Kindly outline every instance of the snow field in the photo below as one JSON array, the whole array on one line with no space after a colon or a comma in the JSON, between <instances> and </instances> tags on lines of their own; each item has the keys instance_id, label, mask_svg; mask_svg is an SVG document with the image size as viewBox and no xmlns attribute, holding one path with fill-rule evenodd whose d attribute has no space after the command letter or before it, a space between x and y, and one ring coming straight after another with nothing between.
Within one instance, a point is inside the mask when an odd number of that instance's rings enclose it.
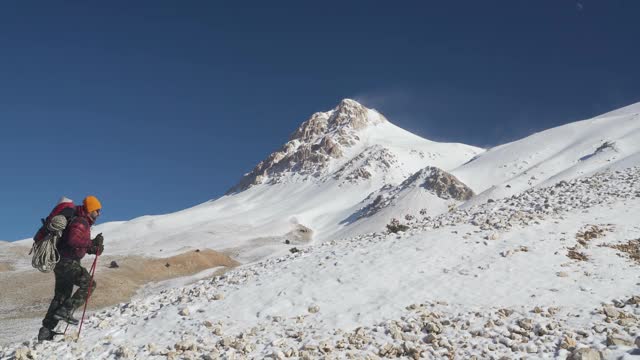
<instances>
[{"instance_id":1,"label":"snow field","mask_svg":"<svg viewBox=\"0 0 640 360\"><path fill-rule=\"evenodd\" d=\"M9 346L0 350L0 359L29 355L75 358L314 358L445 357L468 358L564 358L574 353L591 351L606 358L632 358L635 338L640 336L640 280L637 263L621 252L603 245L618 244L640 237L635 210L640 206L640 169L631 169L607 172L545 188L537 188L520 195L410 223L408 232L396 234L372 233L300 248L297 252L247 265L215 278L141 297L89 317L79 343L61 341ZM590 257L586 262L567 257L570 247ZM594 225L602 229L580 245ZM562 188L562 196L550 193Z\"/></svg>"}]
</instances>

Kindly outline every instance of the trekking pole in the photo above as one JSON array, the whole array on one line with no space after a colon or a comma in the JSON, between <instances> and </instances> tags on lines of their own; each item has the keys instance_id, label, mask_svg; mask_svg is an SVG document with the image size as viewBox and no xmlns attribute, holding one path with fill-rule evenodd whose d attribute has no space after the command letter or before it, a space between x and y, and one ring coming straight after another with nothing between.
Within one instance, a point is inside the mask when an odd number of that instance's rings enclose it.
<instances>
[{"instance_id":1,"label":"trekking pole","mask_svg":"<svg viewBox=\"0 0 640 360\"><path fill-rule=\"evenodd\" d=\"M83 322L85 317L86 309L88 304L88 300L91 295L93 284L93 280L99 255L96 251L96 256L92 265L91 270L91 274L88 292L86 297L82 316L77 336L76 341L79 339L82 328Z\"/></svg>"}]
</instances>

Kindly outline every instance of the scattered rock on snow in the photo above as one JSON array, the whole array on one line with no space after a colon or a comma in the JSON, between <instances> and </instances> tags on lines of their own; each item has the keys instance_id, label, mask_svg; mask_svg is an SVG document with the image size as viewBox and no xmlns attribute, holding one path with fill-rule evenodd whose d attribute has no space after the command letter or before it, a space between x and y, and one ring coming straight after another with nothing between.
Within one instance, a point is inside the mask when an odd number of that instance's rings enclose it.
<instances>
[{"instance_id":1,"label":"scattered rock on snow","mask_svg":"<svg viewBox=\"0 0 640 360\"><path fill-rule=\"evenodd\" d=\"M612 306L608 305L603 307L603 312L607 318L613 319L617 319L620 315L620 312L615 308Z\"/></svg>"},{"instance_id":2,"label":"scattered rock on snow","mask_svg":"<svg viewBox=\"0 0 640 360\"><path fill-rule=\"evenodd\" d=\"M633 344L631 340L623 337L621 335L615 334L611 334L613 335L608 335L606 339L606 345L609 346L632 346Z\"/></svg>"},{"instance_id":3,"label":"scattered rock on snow","mask_svg":"<svg viewBox=\"0 0 640 360\"><path fill-rule=\"evenodd\" d=\"M567 360L600 360L603 358L602 354L598 350L590 348L582 348L574 350L568 357Z\"/></svg>"},{"instance_id":4,"label":"scattered rock on snow","mask_svg":"<svg viewBox=\"0 0 640 360\"><path fill-rule=\"evenodd\" d=\"M16 350L14 355L16 360L25 360L34 359L31 355L31 351L29 348L25 347L21 347Z\"/></svg>"},{"instance_id":5,"label":"scattered rock on snow","mask_svg":"<svg viewBox=\"0 0 640 360\"><path fill-rule=\"evenodd\" d=\"M533 324L531 319L528 319L524 318L526 319L519 319L517 322L518 326L519 326L523 329L528 331L533 330Z\"/></svg>"},{"instance_id":6,"label":"scattered rock on snow","mask_svg":"<svg viewBox=\"0 0 640 360\"><path fill-rule=\"evenodd\" d=\"M117 358L128 359L134 357L135 353L129 348L125 346L119 346L114 353L115 357Z\"/></svg>"},{"instance_id":7,"label":"scattered rock on snow","mask_svg":"<svg viewBox=\"0 0 640 360\"><path fill-rule=\"evenodd\" d=\"M186 340L176 343L174 346L175 349L179 351L193 351L197 350L197 345L191 341Z\"/></svg>"},{"instance_id":8,"label":"scattered rock on snow","mask_svg":"<svg viewBox=\"0 0 640 360\"><path fill-rule=\"evenodd\" d=\"M430 333L439 334L442 332L442 325L437 322L427 322L425 325L425 329Z\"/></svg>"},{"instance_id":9,"label":"scattered rock on snow","mask_svg":"<svg viewBox=\"0 0 640 360\"><path fill-rule=\"evenodd\" d=\"M562 342L561 340L560 348L571 350L575 349L576 345L577 347L577 342L570 336L566 335L563 338Z\"/></svg>"}]
</instances>

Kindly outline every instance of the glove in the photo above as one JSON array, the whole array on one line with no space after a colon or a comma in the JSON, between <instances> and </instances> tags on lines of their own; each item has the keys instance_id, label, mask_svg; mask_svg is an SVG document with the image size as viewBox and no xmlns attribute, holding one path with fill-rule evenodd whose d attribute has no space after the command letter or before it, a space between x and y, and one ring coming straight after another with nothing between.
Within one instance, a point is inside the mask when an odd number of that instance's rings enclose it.
<instances>
[{"instance_id":1,"label":"glove","mask_svg":"<svg viewBox=\"0 0 640 360\"><path fill-rule=\"evenodd\" d=\"M87 252L89 254L101 255L104 250L104 246L103 245L99 245L99 246L94 245L90 247Z\"/></svg>"},{"instance_id":2,"label":"glove","mask_svg":"<svg viewBox=\"0 0 640 360\"><path fill-rule=\"evenodd\" d=\"M102 246L103 244L104 239L102 233L99 233L92 241L94 246Z\"/></svg>"},{"instance_id":3,"label":"glove","mask_svg":"<svg viewBox=\"0 0 640 360\"><path fill-rule=\"evenodd\" d=\"M88 249L87 253L92 254L101 255L104 250L104 246L103 243L104 239L102 233L99 233L92 241L92 246Z\"/></svg>"}]
</instances>

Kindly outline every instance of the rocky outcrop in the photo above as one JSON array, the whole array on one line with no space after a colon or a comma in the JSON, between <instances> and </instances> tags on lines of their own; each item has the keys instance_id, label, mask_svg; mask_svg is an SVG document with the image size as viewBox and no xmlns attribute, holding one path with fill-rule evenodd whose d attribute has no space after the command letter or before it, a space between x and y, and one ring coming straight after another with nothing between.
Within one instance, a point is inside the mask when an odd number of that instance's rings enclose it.
<instances>
[{"instance_id":1,"label":"rocky outcrop","mask_svg":"<svg viewBox=\"0 0 640 360\"><path fill-rule=\"evenodd\" d=\"M439 197L443 199L451 199L461 201L465 201L474 196L474 192L467 186L454 176L440 169L433 167L428 167L415 174L409 179L406 181L414 181L419 178L424 179L421 186L434 193Z\"/></svg>"},{"instance_id":2,"label":"rocky outcrop","mask_svg":"<svg viewBox=\"0 0 640 360\"><path fill-rule=\"evenodd\" d=\"M381 115L369 117L370 110L353 100L345 99L333 111L315 113L311 118L303 123L291 136L288 142L261 162L249 173L245 175L239 183L227 192L227 194L243 191L254 185L266 183L279 183L290 174L303 179L325 175L328 165L332 159L341 159L344 155L344 150L358 143L360 139L358 132L366 127L388 121Z\"/></svg>"},{"instance_id":3,"label":"rocky outcrop","mask_svg":"<svg viewBox=\"0 0 640 360\"><path fill-rule=\"evenodd\" d=\"M396 155L387 149L379 145L375 145L367 148L359 154L339 168L333 175L336 180L341 179L343 183L355 183L370 179L374 174L381 174L383 179L386 180L384 175L391 169L399 166L400 163Z\"/></svg>"},{"instance_id":4,"label":"rocky outcrop","mask_svg":"<svg viewBox=\"0 0 640 360\"><path fill-rule=\"evenodd\" d=\"M438 168L429 166L415 173L397 186L386 185L377 192L370 195L364 202L369 202L369 204L358 211L356 218L358 219L370 216L377 213L383 209L395 205L404 192L414 189L419 188L426 192L434 195L443 200L449 200L462 202L467 200L474 196L474 192L467 186L454 176Z\"/></svg>"}]
</instances>

